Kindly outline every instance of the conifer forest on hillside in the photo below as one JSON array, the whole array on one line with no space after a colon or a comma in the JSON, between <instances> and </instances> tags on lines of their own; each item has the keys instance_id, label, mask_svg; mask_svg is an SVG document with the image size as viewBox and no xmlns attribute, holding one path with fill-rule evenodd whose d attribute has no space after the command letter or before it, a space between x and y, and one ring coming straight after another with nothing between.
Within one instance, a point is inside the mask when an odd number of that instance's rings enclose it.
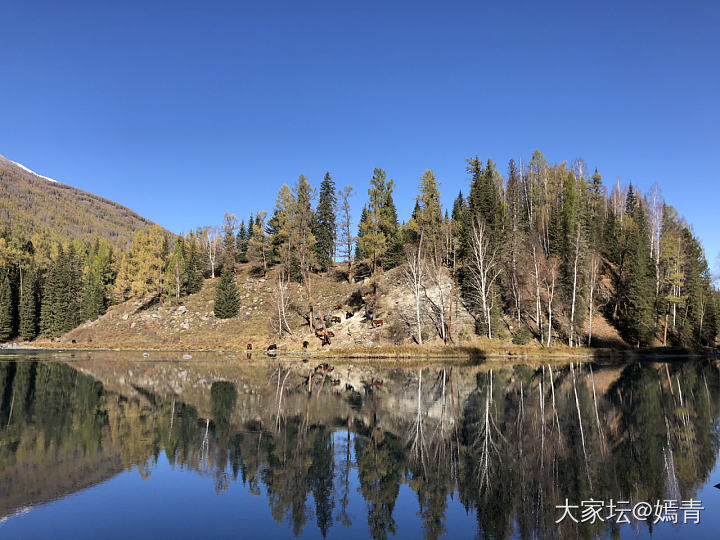
<instances>
[{"instance_id":1,"label":"conifer forest on hillside","mask_svg":"<svg viewBox=\"0 0 720 540\"><path fill-rule=\"evenodd\" d=\"M267 335L279 339L295 330L289 313L300 313L310 331L318 331L328 343L330 321L322 314L314 295L315 284L325 279L364 285L361 299L369 325L383 325L376 310L375 280L393 270L395 288L413 306L399 331L408 343L460 344L454 312L459 304L472 316L474 336L536 347L594 347L593 329L599 320L610 322L627 347L669 346L687 348L715 347L720 323L720 293L714 284L704 250L691 227L663 197L658 185L643 194L634 185L604 185L600 172L588 170L582 160L551 165L538 150L527 163L510 162L504 172L491 160L467 159L468 185L447 208L441 204L439 181L429 169L420 177L414 210L410 216L398 216L393 199L394 183L382 168L373 170L366 193L365 186L338 186L328 172L316 189L304 175L279 189L276 201L241 218L227 212L219 226L203 226L178 237L149 222L139 225L128 246L105 234L48 233L49 228L14 218L15 208L6 209L0 229L0 342L58 337L103 315L112 305L138 299L145 305L178 305L204 287L214 287L213 318L232 319L244 308L236 277L240 269L272 284L274 302L267 325ZM353 215L351 202L358 196L364 200L360 216Z\"/></svg>"}]
</instances>

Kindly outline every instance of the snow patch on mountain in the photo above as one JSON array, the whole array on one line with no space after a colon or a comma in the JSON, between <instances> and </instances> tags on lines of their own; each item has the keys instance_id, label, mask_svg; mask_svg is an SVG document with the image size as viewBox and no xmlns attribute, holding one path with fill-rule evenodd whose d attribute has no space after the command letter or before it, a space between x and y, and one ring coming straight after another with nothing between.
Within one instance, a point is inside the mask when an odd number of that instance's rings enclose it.
<instances>
[{"instance_id":1,"label":"snow patch on mountain","mask_svg":"<svg viewBox=\"0 0 720 540\"><path fill-rule=\"evenodd\" d=\"M41 175L19 163L9 160L7 161L9 161L20 168L38 177L46 180L52 182L57 183L57 181L51 178Z\"/></svg>"}]
</instances>

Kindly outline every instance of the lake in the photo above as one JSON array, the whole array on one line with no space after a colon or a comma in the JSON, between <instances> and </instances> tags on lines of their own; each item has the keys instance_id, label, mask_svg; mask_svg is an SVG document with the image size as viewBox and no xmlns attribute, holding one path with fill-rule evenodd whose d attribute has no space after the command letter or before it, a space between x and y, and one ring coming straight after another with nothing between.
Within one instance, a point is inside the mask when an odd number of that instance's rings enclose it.
<instances>
[{"instance_id":1,"label":"lake","mask_svg":"<svg viewBox=\"0 0 720 540\"><path fill-rule=\"evenodd\" d=\"M720 364L717 359L694 357L665 362L650 358L630 363L514 364L488 360L474 365L408 363L406 368L348 364L318 365L319 361L210 353L183 360L182 353L67 352L59 353L0 353L0 538L530 538L717 538L720 527L720 481Z\"/></svg>"}]
</instances>

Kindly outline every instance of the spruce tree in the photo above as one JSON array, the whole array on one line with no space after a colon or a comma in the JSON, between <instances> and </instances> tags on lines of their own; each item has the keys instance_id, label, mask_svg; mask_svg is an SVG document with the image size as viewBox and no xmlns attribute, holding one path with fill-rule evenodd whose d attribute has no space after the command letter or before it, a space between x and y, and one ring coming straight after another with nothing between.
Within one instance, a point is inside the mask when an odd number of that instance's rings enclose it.
<instances>
[{"instance_id":1,"label":"spruce tree","mask_svg":"<svg viewBox=\"0 0 720 540\"><path fill-rule=\"evenodd\" d=\"M199 249L194 234L187 234L184 244L185 277L186 279L186 289L187 294L193 294L199 292L202 287L203 281L203 274Z\"/></svg>"},{"instance_id":2,"label":"spruce tree","mask_svg":"<svg viewBox=\"0 0 720 540\"><path fill-rule=\"evenodd\" d=\"M230 266L233 271L236 260L236 235L235 230L237 227L237 219L235 215L227 212L225 214L223 228L223 264Z\"/></svg>"},{"instance_id":3,"label":"spruce tree","mask_svg":"<svg viewBox=\"0 0 720 540\"><path fill-rule=\"evenodd\" d=\"M186 291L186 286L187 280L184 241L183 236L178 236L172 252L168 258L164 273L164 293L166 299L172 299L179 303L180 298Z\"/></svg>"},{"instance_id":4,"label":"spruce tree","mask_svg":"<svg viewBox=\"0 0 720 540\"><path fill-rule=\"evenodd\" d=\"M364 249L365 243L363 238L367 229L368 215L367 206L364 206L360 218L358 228L358 233L356 238L355 255L355 260L359 262L364 261L368 256Z\"/></svg>"},{"instance_id":5,"label":"spruce tree","mask_svg":"<svg viewBox=\"0 0 720 540\"><path fill-rule=\"evenodd\" d=\"M0 286L0 342L8 341L13 336L13 316L12 293L10 280L7 274L2 279Z\"/></svg>"},{"instance_id":6,"label":"spruce tree","mask_svg":"<svg viewBox=\"0 0 720 540\"><path fill-rule=\"evenodd\" d=\"M650 245L647 219L641 205L634 200L632 204L627 206L632 211L628 216L623 262L617 289L617 297L619 317L617 322L623 339L629 343L638 347L649 345L653 337L654 324L653 311L654 292L653 265L650 253Z\"/></svg>"},{"instance_id":7,"label":"spruce tree","mask_svg":"<svg viewBox=\"0 0 720 540\"><path fill-rule=\"evenodd\" d=\"M62 283L63 289L61 309L62 314L61 321L60 333L65 333L76 327L80 322L81 315L82 285L82 265L74 247L71 243L62 271Z\"/></svg>"},{"instance_id":8,"label":"spruce tree","mask_svg":"<svg viewBox=\"0 0 720 540\"><path fill-rule=\"evenodd\" d=\"M468 237L470 224L469 224L467 204L461 190L456 199L455 199L451 216L454 235L457 240L458 251L457 255L460 260L464 257L464 249L469 243Z\"/></svg>"},{"instance_id":9,"label":"spruce tree","mask_svg":"<svg viewBox=\"0 0 720 540\"><path fill-rule=\"evenodd\" d=\"M485 222L489 229L496 247L502 236L504 221L504 212L502 200L499 190L500 176L493 161L488 159L485 168L476 156L468 160L467 170L472 179L468 204L472 220L476 215Z\"/></svg>"},{"instance_id":10,"label":"spruce tree","mask_svg":"<svg viewBox=\"0 0 720 540\"><path fill-rule=\"evenodd\" d=\"M248 239L246 231L245 221L241 220L238 232L236 238L236 250L237 254L238 262L245 263L247 262L247 251Z\"/></svg>"},{"instance_id":11,"label":"spruce tree","mask_svg":"<svg viewBox=\"0 0 720 540\"><path fill-rule=\"evenodd\" d=\"M250 239L253 237L254 233L254 227L255 223L253 214L251 212L251 214L248 221L246 232L246 243L250 244L249 243Z\"/></svg>"},{"instance_id":12,"label":"spruce tree","mask_svg":"<svg viewBox=\"0 0 720 540\"><path fill-rule=\"evenodd\" d=\"M37 298L37 278L34 271L28 271L24 277L20 299L19 316L19 334L22 339L26 341L30 341L36 337L38 333Z\"/></svg>"},{"instance_id":13,"label":"spruce tree","mask_svg":"<svg viewBox=\"0 0 720 540\"><path fill-rule=\"evenodd\" d=\"M57 258L51 263L48 271L45 277L42 293L40 324L40 330L42 335L46 337L53 337L57 335L59 325L58 322L58 311L60 287L60 262L64 257L63 247L59 245Z\"/></svg>"},{"instance_id":14,"label":"spruce tree","mask_svg":"<svg viewBox=\"0 0 720 540\"><path fill-rule=\"evenodd\" d=\"M230 318L236 316L239 310L240 305L237 287L234 278L234 274L228 264L224 266L221 276L221 278L216 287L214 309L214 313L217 318L224 319Z\"/></svg>"},{"instance_id":15,"label":"spruce tree","mask_svg":"<svg viewBox=\"0 0 720 540\"><path fill-rule=\"evenodd\" d=\"M335 190L335 184L328 171L320 185L318 204L315 211L315 219L313 231L316 240L314 248L317 263L321 271L326 271L333 264L333 256L335 252L336 230L336 216L335 209L337 202L337 198Z\"/></svg>"}]
</instances>

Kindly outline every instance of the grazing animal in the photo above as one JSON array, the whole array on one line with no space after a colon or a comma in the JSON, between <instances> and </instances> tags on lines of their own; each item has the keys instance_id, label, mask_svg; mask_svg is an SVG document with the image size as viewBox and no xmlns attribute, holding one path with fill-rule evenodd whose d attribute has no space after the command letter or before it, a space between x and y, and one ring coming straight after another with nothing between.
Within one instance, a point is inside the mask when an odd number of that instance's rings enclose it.
<instances>
[{"instance_id":1,"label":"grazing animal","mask_svg":"<svg viewBox=\"0 0 720 540\"><path fill-rule=\"evenodd\" d=\"M371 384L371 386L380 387L384 386L382 385L384 384L382 379L374 379L373 377Z\"/></svg>"},{"instance_id":2,"label":"grazing animal","mask_svg":"<svg viewBox=\"0 0 720 540\"><path fill-rule=\"evenodd\" d=\"M77 342L75 341L77 340L73 339L72 338L71 343L75 344Z\"/></svg>"},{"instance_id":3,"label":"grazing animal","mask_svg":"<svg viewBox=\"0 0 720 540\"><path fill-rule=\"evenodd\" d=\"M371 321L371 325L374 329L375 328L382 326L384 324L384 320L380 319L376 319Z\"/></svg>"},{"instance_id":4,"label":"grazing animal","mask_svg":"<svg viewBox=\"0 0 720 540\"><path fill-rule=\"evenodd\" d=\"M93 339L92 341L92 338L88 338L87 342L90 343L92 343Z\"/></svg>"},{"instance_id":5,"label":"grazing animal","mask_svg":"<svg viewBox=\"0 0 720 540\"><path fill-rule=\"evenodd\" d=\"M320 364L315 367L314 372L316 374L322 375L326 375L334 371L334 367L326 363L322 363L324 364Z\"/></svg>"},{"instance_id":6,"label":"grazing animal","mask_svg":"<svg viewBox=\"0 0 720 540\"><path fill-rule=\"evenodd\" d=\"M325 335L327 337L335 337L334 332L331 330L326 330Z\"/></svg>"},{"instance_id":7,"label":"grazing animal","mask_svg":"<svg viewBox=\"0 0 720 540\"><path fill-rule=\"evenodd\" d=\"M333 385L331 386L336 386L340 385L341 382L340 379L332 379L331 384Z\"/></svg>"},{"instance_id":8,"label":"grazing animal","mask_svg":"<svg viewBox=\"0 0 720 540\"><path fill-rule=\"evenodd\" d=\"M324 332L322 330L318 329L316 329L315 333L316 337L322 337L324 336Z\"/></svg>"},{"instance_id":9,"label":"grazing animal","mask_svg":"<svg viewBox=\"0 0 720 540\"><path fill-rule=\"evenodd\" d=\"M307 340L302 342L304 343L303 344L302 343L303 349L307 349L309 345L309 343Z\"/></svg>"},{"instance_id":10,"label":"grazing animal","mask_svg":"<svg viewBox=\"0 0 720 540\"><path fill-rule=\"evenodd\" d=\"M248 349L246 350L252 350L253 348L251 343L248 343L246 348Z\"/></svg>"},{"instance_id":11,"label":"grazing animal","mask_svg":"<svg viewBox=\"0 0 720 540\"><path fill-rule=\"evenodd\" d=\"M354 313L348 311L348 313L347 311L345 316L347 320L348 319L349 319L353 317L354 315Z\"/></svg>"},{"instance_id":12,"label":"grazing animal","mask_svg":"<svg viewBox=\"0 0 720 540\"><path fill-rule=\"evenodd\" d=\"M337 316L333 316L332 319L332 323L341 323L341 318Z\"/></svg>"},{"instance_id":13,"label":"grazing animal","mask_svg":"<svg viewBox=\"0 0 720 540\"><path fill-rule=\"evenodd\" d=\"M335 307L336 310L342 310L342 304L337 304Z\"/></svg>"},{"instance_id":14,"label":"grazing animal","mask_svg":"<svg viewBox=\"0 0 720 540\"><path fill-rule=\"evenodd\" d=\"M272 344L268 346L267 350L269 351L273 351L277 350L277 346L276 344Z\"/></svg>"}]
</instances>

